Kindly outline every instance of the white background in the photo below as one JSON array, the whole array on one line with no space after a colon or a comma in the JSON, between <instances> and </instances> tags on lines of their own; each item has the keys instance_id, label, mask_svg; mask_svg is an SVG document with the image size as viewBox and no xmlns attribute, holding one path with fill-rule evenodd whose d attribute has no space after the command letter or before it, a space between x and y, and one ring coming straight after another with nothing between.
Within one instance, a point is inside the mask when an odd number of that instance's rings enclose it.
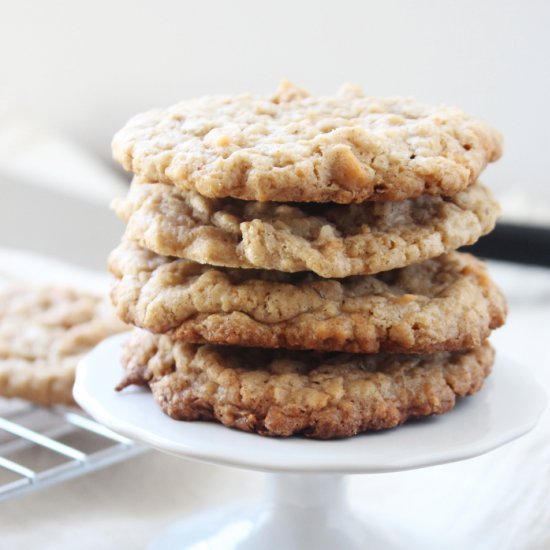
<instances>
[{"instance_id":1,"label":"white background","mask_svg":"<svg viewBox=\"0 0 550 550\"><path fill-rule=\"evenodd\" d=\"M283 76L316 93L332 93L345 81L359 83L371 94L414 95L427 102L453 104L485 118L504 133L506 140L505 158L487 171L484 180L499 189L529 189L533 195L547 190L550 152L550 70L550 2L535 0L520 2L498 0L424 1L279 0L267 2L248 0L156 1L2 1L0 21L0 96L32 118L73 138L109 162L111 135L134 113L156 106L166 106L178 100L207 93L252 91L270 93Z\"/></svg>"}]
</instances>

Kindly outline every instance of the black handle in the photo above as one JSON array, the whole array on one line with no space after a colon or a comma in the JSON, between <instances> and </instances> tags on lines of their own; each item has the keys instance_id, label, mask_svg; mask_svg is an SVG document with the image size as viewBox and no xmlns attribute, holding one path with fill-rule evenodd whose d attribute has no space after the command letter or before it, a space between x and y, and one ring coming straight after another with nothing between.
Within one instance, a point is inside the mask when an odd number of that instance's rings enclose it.
<instances>
[{"instance_id":1,"label":"black handle","mask_svg":"<svg viewBox=\"0 0 550 550\"><path fill-rule=\"evenodd\" d=\"M498 223L494 231L482 238L472 246L464 247L460 251L469 252L478 256L486 258L541 266L550 267L550 227L533 226L508 223Z\"/></svg>"}]
</instances>

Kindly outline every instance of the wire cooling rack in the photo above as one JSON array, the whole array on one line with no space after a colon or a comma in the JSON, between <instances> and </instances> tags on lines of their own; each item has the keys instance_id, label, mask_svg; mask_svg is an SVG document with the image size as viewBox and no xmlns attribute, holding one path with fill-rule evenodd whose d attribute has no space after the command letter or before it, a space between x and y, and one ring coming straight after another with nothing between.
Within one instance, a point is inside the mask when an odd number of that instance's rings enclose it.
<instances>
[{"instance_id":1,"label":"wire cooling rack","mask_svg":"<svg viewBox=\"0 0 550 550\"><path fill-rule=\"evenodd\" d=\"M66 407L42 408L21 401L0 399L0 501L49 486L90 472L130 458L144 452L147 449L97 423L80 410Z\"/></svg>"}]
</instances>

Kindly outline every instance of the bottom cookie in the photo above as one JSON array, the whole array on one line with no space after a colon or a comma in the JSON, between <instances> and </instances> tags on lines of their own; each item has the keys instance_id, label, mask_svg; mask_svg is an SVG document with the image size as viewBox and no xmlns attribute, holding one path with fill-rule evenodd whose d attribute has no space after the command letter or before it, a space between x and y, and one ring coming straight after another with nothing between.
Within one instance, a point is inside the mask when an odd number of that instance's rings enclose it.
<instances>
[{"instance_id":1,"label":"bottom cookie","mask_svg":"<svg viewBox=\"0 0 550 550\"><path fill-rule=\"evenodd\" d=\"M149 386L155 399L166 414L178 420L212 420L237 429L272 436L289 436L295 434L322 439L345 437L367 431L395 427L410 418L446 413L453 408L457 398L477 392L490 372L494 358L494 352L488 341L474 350L418 355L327 353L188 344L174 341L167 335L154 335L142 330L136 330L126 344L123 359L127 374L116 390L132 384Z\"/></svg>"}]
</instances>

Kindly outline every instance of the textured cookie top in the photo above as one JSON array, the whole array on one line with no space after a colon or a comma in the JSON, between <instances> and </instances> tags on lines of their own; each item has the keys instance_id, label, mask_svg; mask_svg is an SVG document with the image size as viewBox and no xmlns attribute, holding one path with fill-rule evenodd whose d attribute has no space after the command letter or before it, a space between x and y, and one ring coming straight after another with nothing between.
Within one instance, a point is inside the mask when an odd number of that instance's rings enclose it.
<instances>
[{"instance_id":1,"label":"textured cookie top","mask_svg":"<svg viewBox=\"0 0 550 550\"><path fill-rule=\"evenodd\" d=\"M206 264L229 267L270 269L289 272L310 270L324 277L345 277L358 274L370 274L401 267L424 260L472 243L493 229L499 212L499 207L488 189L479 183L451 197L424 196L397 202L369 202L352 205L301 203L293 205L229 199L210 199L193 192L180 190L170 185L141 183L135 180L127 197L113 202L117 214L128 223L126 237L159 254L180 257Z\"/></svg>"},{"instance_id":2,"label":"textured cookie top","mask_svg":"<svg viewBox=\"0 0 550 550\"><path fill-rule=\"evenodd\" d=\"M357 276L344 279L324 279L307 272L293 274L271 271L217 268L188 261L160 256L131 243L123 243L110 256L110 269L117 278L111 296L121 319L157 333L171 332L174 338L187 341L275 348L279 347L359 352L395 351L414 352L460 349L479 346L493 328L502 325L506 312L504 297L489 278L482 263L468 254L453 253L404 268L369 276Z\"/></svg>"},{"instance_id":3,"label":"textured cookie top","mask_svg":"<svg viewBox=\"0 0 550 550\"><path fill-rule=\"evenodd\" d=\"M501 136L485 123L455 108L427 106L411 98L380 98L365 96L358 87L346 86L336 96L314 97L284 80L274 97L247 95L206 97L182 102L165 110L153 110L132 118L115 136L112 143L114 157L127 169L150 181L169 183L211 197L233 197L248 200L354 203L369 200L400 200L421 195L453 195L474 182L488 162L496 161L501 155Z\"/></svg>"},{"instance_id":4,"label":"textured cookie top","mask_svg":"<svg viewBox=\"0 0 550 550\"><path fill-rule=\"evenodd\" d=\"M148 384L161 408L173 418L185 420L217 420L228 426L265 435L286 436L299 434L322 439L350 436L368 430L394 427L409 418L447 412L454 407L456 398L477 392L490 372L495 354L487 342L473 351L424 355L338 354L192 345L171 340L168 336L157 336L137 330L127 344L123 360L128 373L118 389L130 384Z\"/></svg>"},{"instance_id":5,"label":"textured cookie top","mask_svg":"<svg viewBox=\"0 0 550 550\"><path fill-rule=\"evenodd\" d=\"M72 389L75 368L79 358L106 337L126 329L124 325L117 319L111 306L105 298L68 288L46 286L34 287L17 287L8 288L0 292L0 394L9 397L19 397L47 405L55 403L73 404Z\"/></svg>"}]
</instances>

